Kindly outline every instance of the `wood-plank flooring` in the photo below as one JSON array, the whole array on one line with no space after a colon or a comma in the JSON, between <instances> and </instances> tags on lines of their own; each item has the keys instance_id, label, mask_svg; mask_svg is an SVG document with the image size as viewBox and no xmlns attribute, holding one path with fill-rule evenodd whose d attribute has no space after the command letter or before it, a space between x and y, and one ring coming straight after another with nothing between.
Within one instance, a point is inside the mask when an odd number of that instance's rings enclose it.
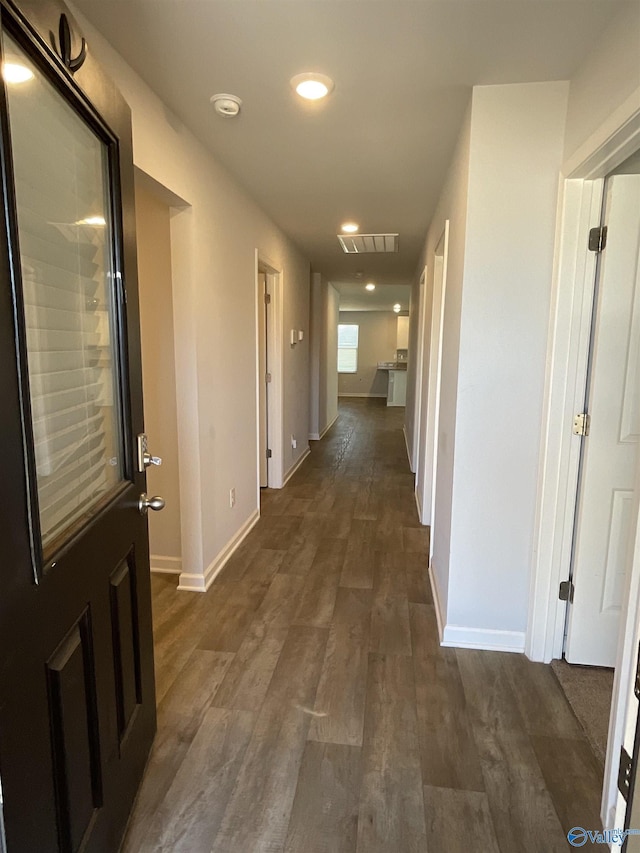
<instances>
[{"instance_id":1,"label":"wood-plank flooring","mask_svg":"<svg viewBox=\"0 0 640 853\"><path fill-rule=\"evenodd\" d=\"M551 669L518 655L440 648L427 572L428 530L418 524L402 429L403 409L388 409L381 400L342 401L339 420L284 489L263 492L261 520L205 595L176 592L176 579L160 576L152 578L158 699L158 734L123 846L124 853L426 853L553 853L570 849L565 833L573 826L598 829L602 770Z\"/></svg>"}]
</instances>

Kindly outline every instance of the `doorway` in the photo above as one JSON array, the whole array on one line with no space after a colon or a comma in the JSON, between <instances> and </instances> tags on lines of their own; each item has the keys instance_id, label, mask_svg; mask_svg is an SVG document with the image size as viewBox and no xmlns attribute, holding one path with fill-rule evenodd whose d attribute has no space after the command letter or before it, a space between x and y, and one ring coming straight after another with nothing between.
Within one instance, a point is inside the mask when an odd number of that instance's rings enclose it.
<instances>
[{"instance_id":1,"label":"doorway","mask_svg":"<svg viewBox=\"0 0 640 853\"><path fill-rule=\"evenodd\" d=\"M261 499L261 488L281 488L283 484L282 393L282 341L283 337L282 320L282 272L256 251L255 281L256 307L256 402L258 415L257 420L257 463L258 507Z\"/></svg>"},{"instance_id":2,"label":"doorway","mask_svg":"<svg viewBox=\"0 0 640 853\"><path fill-rule=\"evenodd\" d=\"M430 548L430 562L432 561L436 537L435 516L435 506L437 490L437 468L440 398L447 266L449 235L449 220L445 224L445 228L436 246L433 259L433 283L428 348L425 340L425 354L428 358L428 364L423 373L423 383L421 413L419 464L416 482L416 494L422 523L431 527ZM425 317L430 313L425 309ZM425 319L425 332L427 324Z\"/></svg>"},{"instance_id":3,"label":"doorway","mask_svg":"<svg viewBox=\"0 0 640 853\"><path fill-rule=\"evenodd\" d=\"M420 278L418 290L418 322L415 384L416 394L414 415L412 461L412 470L416 475L420 464L420 426L423 408L426 397L426 390L424 386L425 367L424 360L427 344L425 340L427 305L427 267L425 266Z\"/></svg>"},{"instance_id":4,"label":"doorway","mask_svg":"<svg viewBox=\"0 0 640 853\"><path fill-rule=\"evenodd\" d=\"M270 452L269 441L269 387L271 380L268 355L270 301L271 297L268 290L266 272L259 269L258 274L257 310L258 318L258 381L259 397L258 406L259 418L258 422L259 440L259 484L261 489L269 486L268 471L268 460Z\"/></svg>"},{"instance_id":5,"label":"doorway","mask_svg":"<svg viewBox=\"0 0 640 853\"><path fill-rule=\"evenodd\" d=\"M584 402L573 432L580 433L580 457L570 572L564 656L569 663L613 668L615 664L621 611L624 601L627 546L631 535L634 482L640 434L640 374L638 365L640 348L640 157L636 154L606 178L602 222L591 234L599 237L602 248L598 255L593 301Z\"/></svg>"}]
</instances>

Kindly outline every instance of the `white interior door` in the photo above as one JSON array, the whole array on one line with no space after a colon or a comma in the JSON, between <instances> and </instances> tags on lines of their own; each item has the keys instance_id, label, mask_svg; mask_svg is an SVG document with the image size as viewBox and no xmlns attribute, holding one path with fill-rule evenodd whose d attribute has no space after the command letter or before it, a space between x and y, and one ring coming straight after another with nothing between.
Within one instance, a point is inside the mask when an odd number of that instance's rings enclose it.
<instances>
[{"instance_id":1,"label":"white interior door","mask_svg":"<svg viewBox=\"0 0 640 853\"><path fill-rule=\"evenodd\" d=\"M577 513L573 568L574 600L570 606L565 656L572 663L613 667L615 663L620 615L625 585L625 565L631 534L633 495L640 421L640 379L639 360L640 324L640 175L616 175L607 179L605 217L608 230L606 247L601 254L591 346L592 356L587 402L591 429L584 441Z\"/></svg>"}]
</instances>

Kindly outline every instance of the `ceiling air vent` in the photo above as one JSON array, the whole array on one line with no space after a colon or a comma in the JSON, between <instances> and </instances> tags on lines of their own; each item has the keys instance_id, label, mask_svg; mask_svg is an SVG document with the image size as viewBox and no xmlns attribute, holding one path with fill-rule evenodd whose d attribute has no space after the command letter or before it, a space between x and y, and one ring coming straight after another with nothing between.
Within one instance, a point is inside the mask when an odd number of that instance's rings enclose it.
<instances>
[{"instance_id":1,"label":"ceiling air vent","mask_svg":"<svg viewBox=\"0 0 640 853\"><path fill-rule=\"evenodd\" d=\"M393 253L398 251L398 234L375 234L349 235L339 234L337 237L344 252L357 254L366 253Z\"/></svg>"}]
</instances>

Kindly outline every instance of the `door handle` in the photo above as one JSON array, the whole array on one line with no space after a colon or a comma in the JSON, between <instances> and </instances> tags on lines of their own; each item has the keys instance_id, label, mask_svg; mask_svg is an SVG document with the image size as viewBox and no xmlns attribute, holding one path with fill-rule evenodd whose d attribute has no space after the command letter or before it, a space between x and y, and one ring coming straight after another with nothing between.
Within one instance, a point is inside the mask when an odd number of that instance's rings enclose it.
<instances>
[{"instance_id":1,"label":"door handle","mask_svg":"<svg viewBox=\"0 0 640 853\"><path fill-rule=\"evenodd\" d=\"M139 498L138 504L138 508L141 515L146 515L149 509L156 511L162 510L165 506L165 500L160 496L149 497L146 493L142 493Z\"/></svg>"}]
</instances>

